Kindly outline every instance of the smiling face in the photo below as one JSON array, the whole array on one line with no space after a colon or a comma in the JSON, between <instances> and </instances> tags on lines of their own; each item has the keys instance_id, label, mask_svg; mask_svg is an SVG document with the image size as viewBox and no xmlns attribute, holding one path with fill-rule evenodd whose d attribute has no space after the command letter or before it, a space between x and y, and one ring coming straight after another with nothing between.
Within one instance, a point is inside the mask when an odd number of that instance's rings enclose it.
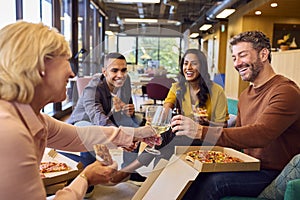
<instances>
[{"instance_id":1,"label":"smiling face","mask_svg":"<svg viewBox=\"0 0 300 200\"><path fill-rule=\"evenodd\" d=\"M105 75L106 79L106 81L111 92L113 92L113 90L119 88L123 86L127 77L127 67L126 60L121 59L109 58L107 64L103 69L103 74Z\"/></svg>"},{"instance_id":2,"label":"smiling face","mask_svg":"<svg viewBox=\"0 0 300 200\"><path fill-rule=\"evenodd\" d=\"M259 55L255 49L253 49L252 44L247 42L240 42L235 45L232 46L232 57L234 62L234 66L235 68L239 73L243 81L255 82L255 81L259 75L260 72L263 68L263 64L259 56Z\"/></svg>"},{"instance_id":3,"label":"smiling face","mask_svg":"<svg viewBox=\"0 0 300 200\"><path fill-rule=\"evenodd\" d=\"M199 72L200 66L201 68L198 58L195 54L189 53L184 57L184 59L182 69L183 69L183 73L185 77L186 80L190 82L196 81L200 74Z\"/></svg>"}]
</instances>

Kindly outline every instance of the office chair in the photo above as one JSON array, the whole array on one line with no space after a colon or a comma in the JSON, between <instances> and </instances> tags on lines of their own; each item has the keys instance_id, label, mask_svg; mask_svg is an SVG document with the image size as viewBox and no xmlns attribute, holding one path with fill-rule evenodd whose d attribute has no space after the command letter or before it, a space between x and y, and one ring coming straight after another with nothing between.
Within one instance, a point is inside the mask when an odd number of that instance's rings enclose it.
<instances>
[{"instance_id":1,"label":"office chair","mask_svg":"<svg viewBox=\"0 0 300 200\"><path fill-rule=\"evenodd\" d=\"M92 78L93 77L78 77L77 80L77 86L78 96L80 97L84 89L88 84Z\"/></svg>"},{"instance_id":2,"label":"office chair","mask_svg":"<svg viewBox=\"0 0 300 200\"><path fill-rule=\"evenodd\" d=\"M164 76L158 76L160 77L155 77L148 82L146 86L147 95L149 99L153 99L155 103L151 104L142 104L141 107L145 105L162 105L162 103L160 104L157 103L157 100L164 101L167 96L170 89L172 85L175 81L173 78L168 78Z\"/></svg>"}]
</instances>

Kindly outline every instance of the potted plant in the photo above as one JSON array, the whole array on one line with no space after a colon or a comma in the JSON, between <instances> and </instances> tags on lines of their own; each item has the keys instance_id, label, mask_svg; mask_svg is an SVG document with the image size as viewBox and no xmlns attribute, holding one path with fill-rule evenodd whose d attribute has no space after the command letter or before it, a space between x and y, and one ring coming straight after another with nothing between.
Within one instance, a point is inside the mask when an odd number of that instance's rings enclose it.
<instances>
[{"instance_id":1,"label":"potted plant","mask_svg":"<svg viewBox=\"0 0 300 200\"><path fill-rule=\"evenodd\" d=\"M288 42L289 38L290 38L290 34L285 34L287 35L284 35L282 39L277 40L277 44L281 47L280 48L282 51L290 49L289 48L290 42Z\"/></svg>"}]
</instances>

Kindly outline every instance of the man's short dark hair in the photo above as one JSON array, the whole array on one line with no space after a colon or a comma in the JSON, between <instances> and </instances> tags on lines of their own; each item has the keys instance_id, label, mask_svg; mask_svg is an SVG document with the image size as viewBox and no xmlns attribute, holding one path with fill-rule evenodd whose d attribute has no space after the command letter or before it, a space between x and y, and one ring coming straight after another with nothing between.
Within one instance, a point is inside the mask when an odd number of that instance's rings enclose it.
<instances>
[{"instance_id":1,"label":"man's short dark hair","mask_svg":"<svg viewBox=\"0 0 300 200\"><path fill-rule=\"evenodd\" d=\"M126 58L121 54L116 52L114 52L107 54L105 57L106 61L109 59L118 59L125 60L126 62Z\"/></svg>"},{"instance_id":2,"label":"man's short dark hair","mask_svg":"<svg viewBox=\"0 0 300 200\"><path fill-rule=\"evenodd\" d=\"M269 52L268 59L271 64L271 48L270 39L263 33L259 31L246 31L248 32L244 32L237 35L232 38L231 37L230 43L231 47L241 42L246 42L251 43L254 49L258 52L265 48L268 49Z\"/></svg>"},{"instance_id":3,"label":"man's short dark hair","mask_svg":"<svg viewBox=\"0 0 300 200\"><path fill-rule=\"evenodd\" d=\"M103 63L104 65L102 66L107 67L106 64L107 63L109 59L118 59L125 60L126 63L126 58L121 54L117 52L112 52L108 54L104 57L104 63Z\"/></svg>"},{"instance_id":4,"label":"man's short dark hair","mask_svg":"<svg viewBox=\"0 0 300 200\"><path fill-rule=\"evenodd\" d=\"M103 66L106 67L107 67L106 65L109 59L118 59L125 60L126 63L126 58L121 54L117 52L112 52L104 56L103 62Z\"/></svg>"}]
</instances>

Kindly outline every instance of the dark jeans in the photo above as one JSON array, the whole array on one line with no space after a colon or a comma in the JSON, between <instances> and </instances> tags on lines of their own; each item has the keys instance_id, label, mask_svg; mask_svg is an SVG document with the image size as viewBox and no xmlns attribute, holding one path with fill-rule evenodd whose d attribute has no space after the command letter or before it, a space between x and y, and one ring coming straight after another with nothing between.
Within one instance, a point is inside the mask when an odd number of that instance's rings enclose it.
<instances>
[{"instance_id":1,"label":"dark jeans","mask_svg":"<svg viewBox=\"0 0 300 200\"><path fill-rule=\"evenodd\" d=\"M229 172L207 173L200 173L185 194L182 200L218 200L223 197L230 196L236 196L257 197L262 191L266 187L276 178L280 171L274 170L259 170L261 171L237 172Z\"/></svg>"}]
</instances>

